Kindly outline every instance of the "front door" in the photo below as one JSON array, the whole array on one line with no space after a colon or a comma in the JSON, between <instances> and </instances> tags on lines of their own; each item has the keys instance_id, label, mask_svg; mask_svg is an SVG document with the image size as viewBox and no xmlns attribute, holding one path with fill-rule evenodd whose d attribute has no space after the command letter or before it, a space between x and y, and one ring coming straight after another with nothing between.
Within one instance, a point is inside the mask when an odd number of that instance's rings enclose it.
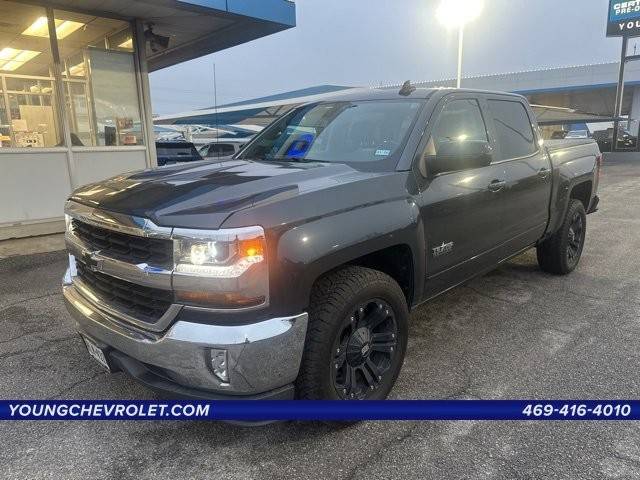
<instances>
[{"instance_id":1,"label":"front door","mask_svg":"<svg viewBox=\"0 0 640 480\"><path fill-rule=\"evenodd\" d=\"M500 164L440 173L434 176L429 176L427 163L427 183L421 194L421 212L424 222L426 249L426 268L427 276L425 298L430 297L465 280L499 260L499 246L501 242L501 223L505 177L504 165ZM424 157L437 155L438 148L443 142L458 141L478 141L489 142L486 124L478 101L475 97L458 94L447 99L442 109L435 119L435 123L425 147Z\"/></svg>"}]
</instances>

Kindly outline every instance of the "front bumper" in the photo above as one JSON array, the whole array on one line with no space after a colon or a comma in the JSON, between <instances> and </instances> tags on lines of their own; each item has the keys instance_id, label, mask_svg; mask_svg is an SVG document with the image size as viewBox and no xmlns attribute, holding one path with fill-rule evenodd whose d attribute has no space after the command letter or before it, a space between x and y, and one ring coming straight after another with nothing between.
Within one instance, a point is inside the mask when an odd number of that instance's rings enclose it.
<instances>
[{"instance_id":1,"label":"front bumper","mask_svg":"<svg viewBox=\"0 0 640 480\"><path fill-rule=\"evenodd\" d=\"M150 332L126 324L115 318L82 295L72 283L63 286L65 302L68 310L76 322L78 332L108 346L108 355L117 367L149 387L182 397L201 398L219 398L223 396L245 396L259 398L290 398L293 394L292 384L297 377L301 361L309 315L305 313L290 317L268 319L254 324L233 326L214 325L177 321L164 332ZM208 362L209 352L211 348L227 350L229 378L228 383L221 382L213 373Z\"/></svg>"}]
</instances>

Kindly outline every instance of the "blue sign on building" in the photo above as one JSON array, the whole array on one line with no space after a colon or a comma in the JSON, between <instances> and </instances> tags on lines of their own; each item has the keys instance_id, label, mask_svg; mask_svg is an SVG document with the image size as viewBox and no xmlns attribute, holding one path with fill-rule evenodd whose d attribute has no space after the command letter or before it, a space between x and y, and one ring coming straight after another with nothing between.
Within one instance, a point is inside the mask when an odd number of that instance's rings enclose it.
<instances>
[{"instance_id":1,"label":"blue sign on building","mask_svg":"<svg viewBox=\"0 0 640 480\"><path fill-rule=\"evenodd\" d=\"M607 36L640 36L640 0L610 0L608 16Z\"/></svg>"}]
</instances>

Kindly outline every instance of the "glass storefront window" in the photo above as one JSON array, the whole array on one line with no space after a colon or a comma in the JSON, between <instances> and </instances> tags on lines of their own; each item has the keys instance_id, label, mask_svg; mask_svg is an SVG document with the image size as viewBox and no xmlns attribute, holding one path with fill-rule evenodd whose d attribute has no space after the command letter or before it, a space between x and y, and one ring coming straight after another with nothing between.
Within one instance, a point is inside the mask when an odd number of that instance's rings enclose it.
<instances>
[{"instance_id":1,"label":"glass storefront window","mask_svg":"<svg viewBox=\"0 0 640 480\"><path fill-rule=\"evenodd\" d=\"M50 23L46 8L5 0L0 0L1 19L0 24L0 148L31 148L64 146L58 108L64 106L71 133L71 146L126 146L143 144L143 136L131 24L125 21L55 10ZM58 67L54 62L51 45L50 29L55 29L60 54ZM56 93L64 91L64 99L57 99Z\"/></svg>"},{"instance_id":2,"label":"glass storefront window","mask_svg":"<svg viewBox=\"0 0 640 480\"><path fill-rule=\"evenodd\" d=\"M63 73L63 83L65 94L65 106L72 135L72 145L77 146L114 146L143 145L143 140L131 26L127 22L56 10L54 14L56 21L69 22L81 25L76 31L64 37L58 36L58 43Z\"/></svg>"},{"instance_id":3,"label":"glass storefront window","mask_svg":"<svg viewBox=\"0 0 640 480\"><path fill-rule=\"evenodd\" d=\"M3 18L0 24L0 146L18 148L40 148L61 145L61 130L58 124L57 102L55 96L54 65L48 32L47 14L44 8L12 2L0 0L0 9Z\"/></svg>"}]
</instances>

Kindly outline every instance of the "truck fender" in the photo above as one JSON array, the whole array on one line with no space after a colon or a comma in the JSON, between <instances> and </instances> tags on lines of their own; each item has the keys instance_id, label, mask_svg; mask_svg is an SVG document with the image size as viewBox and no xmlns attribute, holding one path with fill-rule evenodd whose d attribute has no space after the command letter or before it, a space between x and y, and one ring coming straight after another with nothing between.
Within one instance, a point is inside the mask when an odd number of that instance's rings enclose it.
<instances>
[{"instance_id":1,"label":"truck fender","mask_svg":"<svg viewBox=\"0 0 640 480\"><path fill-rule=\"evenodd\" d=\"M280 295L279 303L295 306L296 310L302 310L307 307L313 285L320 276L342 265L346 264L366 255L397 245L406 245L410 248L413 262L413 298L417 298L418 292L422 292L424 277L424 230L421 224L418 206L409 198L401 198L338 212L329 216L314 219L282 232L277 242L275 266L279 269L272 276L272 281L279 282L271 289L274 295Z\"/></svg>"},{"instance_id":2,"label":"truck fender","mask_svg":"<svg viewBox=\"0 0 640 480\"><path fill-rule=\"evenodd\" d=\"M550 218L548 227L543 240L554 234L561 225L565 217L573 189L580 184L587 182L592 182L592 187L589 201L593 198L595 186L595 177L597 173L597 164L595 156L589 156L570 162L561 165L555 170L553 182L557 187L553 189L550 207Z\"/></svg>"}]
</instances>

